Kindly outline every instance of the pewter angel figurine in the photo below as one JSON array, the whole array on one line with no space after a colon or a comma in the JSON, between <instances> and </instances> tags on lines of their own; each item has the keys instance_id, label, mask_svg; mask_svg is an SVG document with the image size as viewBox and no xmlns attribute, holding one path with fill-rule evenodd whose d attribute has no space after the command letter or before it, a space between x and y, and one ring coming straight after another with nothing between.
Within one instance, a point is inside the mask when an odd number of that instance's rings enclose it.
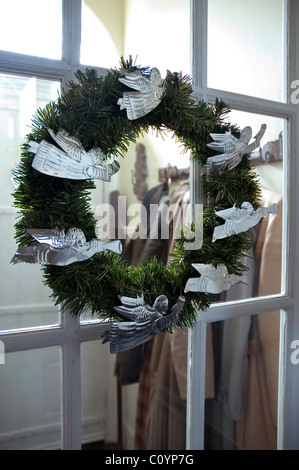
<instances>
[{"instance_id":1,"label":"pewter angel figurine","mask_svg":"<svg viewBox=\"0 0 299 470\"><path fill-rule=\"evenodd\" d=\"M208 174L215 169L217 170L226 169L230 170L234 168L241 162L243 155L249 154L260 145L260 142L266 130L266 124L262 124L261 128L251 144L249 144L252 136L252 129L248 126L243 129L239 139L232 135L230 130L222 134L210 134L214 141L207 146L218 152L223 152L219 155L208 157L206 165L203 165L203 172Z\"/></svg>"},{"instance_id":2,"label":"pewter angel figurine","mask_svg":"<svg viewBox=\"0 0 299 470\"><path fill-rule=\"evenodd\" d=\"M237 208L235 203L231 208L219 211L215 211L216 215L227 221L222 225L216 226L214 229L212 241L214 242L218 239L222 239L232 235L247 231L259 223L262 218L269 213L278 214L278 207L276 203L274 203L267 208L262 207L255 210L250 202L242 202L241 208Z\"/></svg>"},{"instance_id":3,"label":"pewter angel figurine","mask_svg":"<svg viewBox=\"0 0 299 470\"><path fill-rule=\"evenodd\" d=\"M126 109L128 120L134 120L144 116L158 106L161 101L164 92L163 83L160 72L157 68L153 68L150 73L150 77L147 77L138 70L131 72L125 72L125 78L119 78L119 81L137 91L133 92L124 92L123 97L119 99L117 104L120 105L121 110Z\"/></svg>"},{"instance_id":4,"label":"pewter angel figurine","mask_svg":"<svg viewBox=\"0 0 299 470\"><path fill-rule=\"evenodd\" d=\"M33 168L42 173L52 176L63 178L78 180L97 179L110 182L113 175L119 171L120 166L117 161L108 164L104 164L104 154L100 148L95 147L86 152L80 141L75 137L73 137L63 130L58 131L56 135L52 129L47 129L53 140L61 147L59 148L44 140L39 143L32 141L29 142L28 149L35 154L32 164Z\"/></svg>"},{"instance_id":5,"label":"pewter angel figurine","mask_svg":"<svg viewBox=\"0 0 299 470\"><path fill-rule=\"evenodd\" d=\"M25 263L64 266L77 262L84 261L91 258L95 254L105 250L112 251L118 254L122 253L122 246L119 240L106 243L100 240L94 239L87 242L84 234L82 230L77 228L71 228L65 234L65 231L46 229L27 229L28 233L39 242L37 245L29 246L19 246L15 254L12 259L10 264Z\"/></svg>"},{"instance_id":6,"label":"pewter angel figurine","mask_svg":"<svg viewBox=\"0 0 299 470\"><path fill-rule=\"evenodd\" d=\"M110 353L118 353L126 350L131 349L148 341L158 333L177 323L181 311L184 306L185 299L182 295L171 309L171 313L167 313L168 309L168 299L165 295L161 295L156 298L153 307L147 306L142 297L133 298L125 297L120 297L122 305L114 308L115 311L128 320L123 322L113 323L110 330L106 330L102 335L103 343L110 342Z\"/></svg>"},{"instance_id":7,"label":"pewter angel figurine","mask_svg":"<svg viewBox=\"0 0 299 470\"><path fill-rule=\"evenodd\" d=\"M216 267L211 264L208 265L195 263L191 265L202 275L200 277L194 278L189 278L186 284L185 288L185 292L204 292L214 294L218 294L224 291L229 290L235 283L241 282L247 284L247 277L245 274L240 276L233 274L229 276L227 268L224 264L220 264Z\"/></svg>"}]
</instances>

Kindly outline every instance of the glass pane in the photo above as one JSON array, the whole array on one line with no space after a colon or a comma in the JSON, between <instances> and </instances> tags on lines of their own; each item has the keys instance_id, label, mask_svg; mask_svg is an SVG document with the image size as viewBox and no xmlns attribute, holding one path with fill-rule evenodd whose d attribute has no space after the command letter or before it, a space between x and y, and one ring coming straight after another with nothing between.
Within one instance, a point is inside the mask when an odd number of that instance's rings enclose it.
<instances>
[{"instance_id":1,"label":"glass pane","mask_svg":"<svg viewBox=\"0 0 299 470\"><path fill-rule=\"evenodd\" d=\"M188 338L188 333L186 329L180 329L171 334L157 335L153 340L141 346L116 355L110 353L108 347L98 342L90 342L82 344L82 416L83 450L97 449L102 450L184 450L186 439L187 362Z\"/></svg>"},{"instance_id":2,"label":"glass pane","mask_svg":"<svg viewBox=\"0 0 299 470\"><path fill-rule=\"evenodd\" d=\"M12 206L13 202L12 192L14 188L10 173L15 167L19 160L21 149L25 136L29 132L32 116L38 107L42 107L50 101L56 99L60 86L59 82L37 79L33 77L23 77L0 74L0 149L2 157L0 163L1 203L0 207L1 243L0 258L1 262L0 277L0 296L1 300L0 311L0 329L20 328L50 324L58 322L58 312L49 298L50 292L43 284L41 271L38 265L19 264L12 266L10 262L17 247L14 238L14 228L17 212Z\"/></svg>"},{"instance_id":3,"label":"glass pane","mask_svg":"<svg viewBox=\"0 0 299 470\"><path fill-rule=\"evenodd\" d=\"M54 347L42 349L10 353L5 355L5 363L0 366L0 381L1 385L0 406L0 450L57 450L61 448L61 435L60 378L61 374L60 365L60 348Z\"/></svg>"},{"instance_id":4,"label":"glass pane","mask_svg":"<svg viewBox=\"0 0 299 470\"><path fill-rule=\"evenodd\" d=\"M142 345L115 355L110 353L109 344L83 344L82 354L90 350L90 365L84 363L84 371L93 382L100 381L101 385L95 390L102 390L110 372L115 375L108 385L107 396L108 401L106 417L107 421L107 437L104 442L94 443L93 448L122 448L127 450L142 449L180 450L185 449L186 433L186 397L187 333L185 329L180 329L171 334L158 335L152 340ZM122 256L132 265L136 266L145 258L155 255L165 265L173 248L173 234L177 233L172 219L163 219L165 231L165 238L150 235L159 233L159 217L142 217L142 207L148 215L158 214L151 210L151 206L177 208L178 213L190 201L189 173L189 157L170 135L160 136L150 130L146 136L130 146L120 170L106 187L93 195L93 203L97 220L98 238L121 239L124 245ZM97 391L92 415L100 417L103 409L103 400ZM92 395L92 389L85 385L84 396ZM90 321L89 314L82 316L81 322ZM112 217L107 219L106 210L111 210ZM149 229L153 230L147 238L143 236ZM94 438L101 439L100 427L98 433ZM88 410L88 401L84 398L85 405ZM100 371L95 378L94 370ZM82 425L85 419L84 413L82 417ZM90 382L84 378L84 384Z\"/></svg>"},{"instance_id":5,"label":"glass pane","mask_svg":"<svg viewBox=\"0 0 299 470\"><path fill-rule=\"evenodd\" d=\"M240 282L234 285L230 289L213 300L218 301L230 301L244 299L253 297L279 294L285 292L284 259L285 241L283 236L284 210L285 181L286 171L285 164L287 160L285 151L286 145L285 139L287 126L287 121L283 119L247 113L233 110L230 114L230 122L236 124L242 129L249 125L252 129L252 135L256 136L264 122L267 126L266 131L261 141L260 147L253 151L251 155L252 167L258 178L258 182L261 190L260 207L267 208L268 212L261 218L260 222L253 226L249 231L252 247L244 259L244 264L248 267L246 283ZM250 203L253 201L241 201Z\"/></svg>"},{"instance_id":6,"label":"glass pane","mask_svg":"<svg viewBox=\"0 0 299 470\"><path fill-rule=\"evenodd\" d=\"M127 57L132 54L133 60L137 57L137 65L157 67L164 77L167 70L188 73L190 69L190 11L189 0L163 0L163 2L156 0L130 0L126 2L122 0L112 0L108 2L104 0L82 0L82 29L81 52L81 63L111 68L119 65L119 59L121 55Z\"/></svg>"},{"instance_id":7,"label":"glass pane","mask_svg":"<svg viewBox=\"0 0 299 470\"><path fill-rule=\"evenodd\" d=\"M27 0L26 2L22 0L0 0L1 15L0 18L0 49L7 51L14 52L53 59L61 59L62 53L62 0Z\"/></svg>"},{"instance_id":8,"label":"glass pane","mask_svg":"<svg viewBox=\"0 0 299 470\"><path fill-rule=\"evenodd\" d=\"M212 334L207 336L207 346L206 381L209 386L206 390L205 411L205 450L275 450L277 446L278 375L279 357L280 311L268 313L222 321L211 324Z\"/></svg>"},{"instance_id":9,"label":"glass pane","mask_svg":"<svg viewBox=\"0 0 299 470\"><path fill-rule=\"evenodd\" d=\"M189 153L183 153L183 147L176 143L169 132L162 137L153 132L149 131L145 137L137 141L136 145L131 144L125 157L127 163L122 165L113 182L113 186L110 186L110 200L114 223L117 229L115 233L116 238L127 240L127 245L134 238L144 238L144 234L150 228L142 216L142 209L146 210L147 216L150 217L152 203L154 212L155 204L168 204L171 208L175 202L174 195L180 185L187 190L186 203L189 203ZM100 216L105 212L98 203L95 214L99 220L98 226L102 238L107 228L103 223ZM161 192L147 206L147 200L157 189ZM154 229L150 238L154 239L156 233ZM165 225L169 219L165 217ZM110 219L112 228L114 227L111 219ZM172 248L171 242L168 250Z\"/></svg>"},{"instance_id":10,"label":"glass pane","mask_svg":"<svg viewBox=\"0 0 299 470\"><path fill-rule=\"evenodd\" d=\"M236 0L208 0L208 87L279 101L285 101L284 69L285 65L284 58L285 53L284 4L284 0L266 0L262 2L255 0L248 2Z\"/></svg>"},{"instance_id":11,"label":"glass pane","mask_svg":"<svg viewBox=\"0 0 299 470\"><path fill-rule=\"evenodd\" d=\"M186 414L187 392L187 367L188 333L186 329L177 329L172 334L166 333L155 337L152 344L147 345L143 359L140 374L137 401L135 441L135 449L140 450L186 450Z\"/></svg>"},{"instance_id":12,"label":"glass pane","mask_svg":"<svg viewBox=\"0 0 299 470\"><path fill-rule=\"evenodd\" d=\"M111 355L108 348L103 347L100 341L91 341L82 343L81 348L81 392L82 406L81 410L82 424L82 450L99 449L120 448L118 444L118 432L117 428L118 416L118 408L116 378L114 374L114 365L115 357Z\"/></svg>"}]
</instances>

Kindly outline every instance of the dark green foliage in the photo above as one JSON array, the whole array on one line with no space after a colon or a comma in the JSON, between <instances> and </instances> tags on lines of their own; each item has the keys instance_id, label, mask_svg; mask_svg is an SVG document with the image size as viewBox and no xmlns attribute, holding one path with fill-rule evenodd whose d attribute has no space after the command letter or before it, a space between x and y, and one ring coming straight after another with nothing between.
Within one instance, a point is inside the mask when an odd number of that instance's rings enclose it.
<instances>
[{"instance_id":1,"label":"dark green foliage","mask_svg":"<svg viewBox=\"0 0 299 470\"><path fill-rule=\"evenodd\" d=\"M127 265L120 256L110 253L99 253L90 260L64 267L50 266L43 267L45 284L51 288L54 301L72 315L79 315L87 311L104 319L119 319L112 307L119 304L119 295L137 296L143 293L147 302L151 304L158 295L163 293L168 296L170 305L175 303L179 295L183 295L186 282L195 272L191 264L196 262L217 264L225 263L230 273L241 274L245 269L241 260L251 244L247 234L236 235L212 244L213 227L221 222L213 212L247 200L257 207L259 195L259 188L248 158L244 157L242 162L232 171L214 173L204 187L210 204L204 209L204 243L199 251L188 251L184 250L184 236L178 241L170 264L166 267L154 258L146 260L141 266L133 268ZM165 93L159 106L149 114L136 121L128 121L125 111L121 111L116 102L126 88L119 80L122 71L110 70L105 77L99 77L95 70L87 70L83 73L78 70L76 82L72 82L55 103L50 103L43 109L39 109L33 119L31 132L26 139L38 142L44 139L52 142L47 127L57 131L62 128L71 135L78 137L86 150L98 145L108 157L121 158L125 157L128 146L152 127L159 132L171 130L186 150L191 150L193 159L203 164L212 153L206 146L211 141L210 132L223 132L229 128L238 136L239 130L223 121L230 109L218 99L214 105L196 101L192 96L192 88L189 78L176 73L168 73L165 82ZM46 176L34 170L31 165L33 154L29 152L26 142L22 148L21 162L13 175L18 186L14 194L14 203L21 213L15 228L15 238L19 244L29 245L35 242L27 233L25 228L57 228L66 230L72 227L82 228L87 240L95 237L95 221L89 205L90 191L95 187L92 181L76 181ZM199 293L187 293L185 306L180 317L179 326L194 326L198 310L207 308L211 301L207 295ZM137 67L122 58L121 65L132 70Z\"/></svg>"}]
</instances>

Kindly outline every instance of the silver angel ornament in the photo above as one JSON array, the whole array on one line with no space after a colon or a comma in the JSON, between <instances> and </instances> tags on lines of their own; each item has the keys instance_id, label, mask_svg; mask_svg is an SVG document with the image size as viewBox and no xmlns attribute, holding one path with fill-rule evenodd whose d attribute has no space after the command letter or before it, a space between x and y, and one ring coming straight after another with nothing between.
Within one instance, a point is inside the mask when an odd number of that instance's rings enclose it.
<instances>
[{"instance_id":1,"label":"silver angel ornament","mask_svg":"<svg viewBox=\"0 0 299 470\"><path fill-rule=\"evenodd\" d=\"M207 144L208 147L222 154L214 156L208 158L206 165L203 165L203 172L208 174L215 169L217 170L226 169L230 170L234 168L241 162L243 155L249 154L260 145L260 142L266 130L266 124L262 124L261 128L251 144L249 144L252 136L252 129L248 126L242 130L239 139L232 135L230 130L222 134L210 134L214 142Z\"/></svg>"},{"instance_id":2,"label":"silver angel ornament","mask_svg":"<svg viewBox=\"0 0 299 470\"><path fill-rule=\"evenodd\" d=\"M104 154L100 148L95 147L88 151L86 151L79 140L75 137L70 136L66 131L60 129L56 135L52 129L47 129L53 140L60 146L58 147L44 140L39 143L32 141L29 142L28 149L35 154L32 164L33 168L46 175L75 180L97 179L110 182L113 175L119 171L120 166L117 161L108 164L104 164Z\"/></svg>"},{"instance_id":3,"label":"silver angel ornament","mask_svg":"<svg viewBox=\"0 0 299 470\"><path fill-rule=\"evenodd\" d=\"M178 301L171 309L170 313L167 313L168 309L168 299L165 295L161 295L156 298L153 307L147 306L142 296L135 298L124 297L120 297L122 305L114 308L115 311L129 321L113 323L110 330L106 330L102 335L103 343L110 342L110 353L118 353L133 348L146 342L153 338L156 334L177 323L180 313L184 306L185 300L183 296L179 297Z\"/></svg>"},{"instance_id":4,"label":"silver angel ornament","mask_svg":"<svg viewBox=\"0 0 299 470\"><path fill-rule=\"evenodd\" d=\"M46 229L27 229L28 233L40 243L32 246L19 246L11 261L12 265L19 263L39 264L48 265L65 266L73 263L87 260L97 253L105 250L112 251L118 254L122 253L122 246L120 241L105 242L95 239L87 242L84 234L82 230L77 228L71 228L65 234L65 231Z\"/></svg>"},{"instance_id":5,"label":"silver angel ornament","mask_svg":"<svg viewBox=\"0 0 299 470\"><path fill-rule=\"evenodd\" d=\"M186 284L185 288L185 292L201 292L214 294L218 294L224 291L228 290L235 284L241 282L247 284L247 275L242 275L240 276L232 274L230 275L225 265L224 264L220 264L216 267L211 264L208 265L195 263L191 265L202 275L199 277L193 278L189 278Z\"/></svg>"},{"instance_id":6,"label":"silver angel ornament","mask_svg":"<svg viewBox=\"0 0 299 470\"><path fill-rule=\"evenodd\" d=\"M247 231L259 223L261 219L269 213L278 214L278 207L276 203L274 203L267 208L262 207L255 210L250 202L242 202L241 208L237 208L235 203L231 208L219 211L215 211L215 214L226 221L224 224L215 227L214 229L212 241L214 242L218 239L222 239L232 235Z\"/></svg>"},{"instance_id":7,"label":"silver angel ornament","mask_svg":"<svg viewBox=\"0 0 299 470\"><path fill-rule=\"evenodd\" d=\"M120 107L121 110L126 109L128 120L134 120L142 117L150 112L160 104L164 92L163 83L160 72L157 68L152 68L149 77L146 76L139 70L131 72L125 72L125 78L119 78L120 82L137 91L133 92L124 92L123 97L119 99L117 103Z\"/></svg>"}]
</instances>

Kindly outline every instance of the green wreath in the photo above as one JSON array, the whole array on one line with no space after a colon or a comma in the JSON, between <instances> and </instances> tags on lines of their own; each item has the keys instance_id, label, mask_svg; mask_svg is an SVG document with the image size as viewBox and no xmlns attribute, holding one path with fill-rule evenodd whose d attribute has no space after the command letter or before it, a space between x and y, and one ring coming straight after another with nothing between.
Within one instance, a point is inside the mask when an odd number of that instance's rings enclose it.
<instances>
[{"instance_id":1,"label":"green wreath","mask_svg":"<svg viewBox=\"0 0 299 470\"><path fill-rule=\"evenodd\" d=\"M26 230L31 228L67 230L78 226L84 233L87 240L95 238L96 221L90 206L90 191L96 187L93 180L79 181L45 175L31 167L34 154L27 143L45 141L52 142L48 128L56 132L62 129L79 140L87 151L97 146L101 148L106 157L123 160L121 164L125 164L125 156L129 145L152 128L161 133L169 129L191 154L193 160L205 165L208 158L216 153L206 145L212 140L210 133L221 133L230 130L234 136L240 137L240 129L225 122L229 108L220 100L212 104L195 100L189 77L176 73L168 73L165 79L163 96L159 105L145 116L135 120L128 120L125 110L120 109L118 101L128 89L119 79L123 74L123 70L112 69L102 78L94 69L76 73L77 81L69 83L56 102L51 102L42 109L38 109L32 121L32 128L22 148L21 160L14 174L16 189L14 193L14 203L20 214L15 226L15 239L20 246L31 246L37 243ZM185 236L183 230L181 238L177 240L170 264L165 266L154 258L147 259L139 267L131 267L117 254L105 251L96 254L90 259L65 266L43 265L44 282L51 290L55 304L60 306L64 312L77 316L87 311L104 320L124 321L114 309L119 303L119 296L137 297L143 294L146 302L151 305L160 294L165 294L173 306L184 290L187 280L195 274L192 263L201 263L226 266L229 274L241 275L247 269L243 262L245 255L251 245L247 231L216 242L212 242L213 228L223 222L215 215L215 210L223 209L249 201L256 210L259 204L260 191L256 175L252 170L248 155L244 155L241 162L229 171L212 171L209 178L202 177L208 203L203 210L203 244L199 250L185 250ZM205 292L187 292L185 296L185 304L175 327L192 327L195 323L198 311L207 309L213 298ZM136 68L122 59L122 67L133 73Z\"/></svg>"}]
</instances>

